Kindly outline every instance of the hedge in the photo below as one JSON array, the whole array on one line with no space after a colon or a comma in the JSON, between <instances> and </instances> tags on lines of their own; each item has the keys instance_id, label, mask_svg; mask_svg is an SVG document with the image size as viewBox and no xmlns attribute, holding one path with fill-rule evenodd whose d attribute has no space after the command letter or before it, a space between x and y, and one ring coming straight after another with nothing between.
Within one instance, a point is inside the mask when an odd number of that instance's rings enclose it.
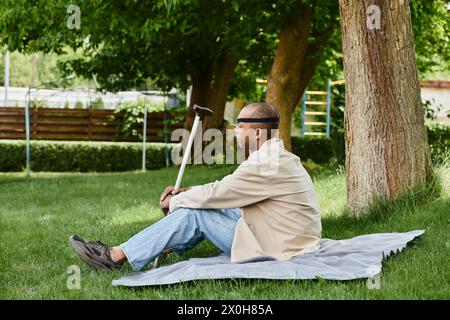
<instances>
[{"instance_id":1,"label":"hedge","mask_svg":"<svg viewBox=\"0 0 450 320\"><path fill-rule=\"evenodd\" d=\"M321 137L291 137L292 151L304 161L310 159L319 164L323 164L328 162L334 155L339 163L343 164L345 160L345 148L344 135L343 131L344 130L332 133L331 138ZM450 155L450 125L436 124L427 124L426 126L429 146L430 144L431 156L434 163L438 163Z\"/></svg>"},{"instance_id":2,"label":"hedge","mask_svg":"<svg viewBox=\"0 0 450 320\"><path fill-rule=\"evenodd\" d=\"M142 169L142 144L130 142L92 142L48 141L37 140L30 143L30 167L32 171L39 171L62 172L68 171L81 172L98 172L127 171ZM23 171L26 165L26 143L22 140L0 140L0 171ZM165 166L165 152L164 143L148 143L146 150L146 169L158 169ZM168 148L169 162L172 147L169 143Z\"/></svg>"},{"instance_id":3,"label":"hedge","mask_svg":"<svg viewBox=\"0 0 450 320\"><path fill-rule=\"evenodd\" d=\"M311 160L318 164L323 164L328 163L333 156L333 144L331 139L324 137L296 137L292 136L291 141L292 153L296 154L302 161Z\"/></svg>"},{"instance_id":4,"label":"hedge","mask_svg":"<svg viewBox=\"0 0 450 320\"><path fill-rule=\"evenodd\" d=\"M67 171L84 172L92 171L97 172L124 171L138 170L142 168L142 144L133 142L88 142L48 141L33 140L30 145L31 161L31 171L46 171L63 172ZM342 132L332 133L332 138L320 137L292 137L292 152L300 157L303 162L309 159L318 164L327 164L334 156L341 165L344 161L344 137ZM23 171L25 167L25 140L0 140L0 172L17 171ZM431 155L434 163L440 162L450 154L450 125L427 125L428 139L431 151ZM165 166L165 143L148 143L146 155L146 169L158 169ZM168 144L169 163L170 155L174 144Z\"/></svg>"},{"instance_id":5,"label":"hedge","mask_svg":"<svg viewBox=\"0 0 450 320\"><path fill-rule=\"evenodd\" d=\"M450 125L436 124L427 125L428 142L430 146L431 154L433 162L438 163L440 162L450 155Z\"/></svg>"}]
</instances>

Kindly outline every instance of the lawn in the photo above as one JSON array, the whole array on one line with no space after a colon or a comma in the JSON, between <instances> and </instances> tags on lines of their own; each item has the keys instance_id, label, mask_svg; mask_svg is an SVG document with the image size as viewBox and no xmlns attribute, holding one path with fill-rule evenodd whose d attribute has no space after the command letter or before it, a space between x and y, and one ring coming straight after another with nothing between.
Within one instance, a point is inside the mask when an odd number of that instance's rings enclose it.
<instances>
[{"instance_id":1,"label":"lawn","mask_svg":"<svg viewBox=\"0 0 450 320\"><path fill-rule=\"evenodd\" d=\"M305 281L251 280L240 279L192 282L170 286L138 288L113 287L110 282L121 275L132 271L128 264L123 271L105 273L92 270L77 257L68 243L68 235L77 234L92 240L99 239L107 243L118 244L162 217L158 205L159 195L164 188L175 181L177 169L172 168L142 173L137 172L102 174L79 174L33 173L31 178L25 179L22 173L0 173L1 259L0 298L5 299L403 299L450 298L450 167L436 168L443 182L442 197L420 204L410 199L399 202L382 212L363 219L351 218L345 215L345 177L341 174L324 174L313 177L323 216L323 237L342 239L362 234L380 232L401 232L426 228L426 234L412 243L407 250L385 261L381 276L381 290L369 290L365 280L345 281L326 281L321 279ZM218 179L233 170L232 166L198 167L186 169L184 185L195 185ZM170 263L196 256L206 256L219 252L211 243L204 241L201 245L182 256L171 255L165 263ZM81 267L81 290L71 290L67 288L67 268L75 263Z\"/></svg>"}]
</instances>

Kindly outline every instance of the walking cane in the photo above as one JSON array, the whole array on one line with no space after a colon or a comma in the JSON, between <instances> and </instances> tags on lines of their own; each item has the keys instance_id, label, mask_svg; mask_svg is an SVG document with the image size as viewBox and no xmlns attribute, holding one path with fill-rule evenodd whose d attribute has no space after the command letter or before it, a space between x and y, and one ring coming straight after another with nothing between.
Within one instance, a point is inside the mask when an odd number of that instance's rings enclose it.
<instances>
[{"instance_id":1,"label":"walking cane","mask_svg":"<svg viewBox=\"0 0 450 320\"><path fill-rule=\"evenodd\" d=\"M202 116L212 116L214 112L210 109L198 106L199 105L194 105L193 109L196 114L192 128L185 151L183 157L179 172L177 178L174 189L172 192L172 194L176 192L180 187L185 168L190 155L193 142L200 120Z\"/></svg>"},{"instance_id":2,"label":"walking cane","mask_svg":"<svg viewBox=\"0 0 450 320\"><path fill-rule=\"evenodd\" d=\"M199 105L194 105L193 109L196 114L194 121L186 147L178 174L174 189L171 194L173 194L180 188L182 179L186 165L190 155L193 142L198 127L200 122L200 119L204 116L212 116L214 112L210 109L198 106ZM166 255L172 251L169 247L163 251L154 261L154 268L159 268L161 261Z\"/></svg>"}]
</instances>

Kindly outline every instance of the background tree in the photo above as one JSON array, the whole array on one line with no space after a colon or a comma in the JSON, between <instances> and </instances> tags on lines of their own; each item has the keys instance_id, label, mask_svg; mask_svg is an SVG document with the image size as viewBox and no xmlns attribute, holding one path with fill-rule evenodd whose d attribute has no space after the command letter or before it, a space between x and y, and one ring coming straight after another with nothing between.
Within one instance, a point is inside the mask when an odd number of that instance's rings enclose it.
<instances>
[{"instance_id":1,"label":"background tree","mask_svg":"<svg viewBox=\"0 0 450 320\"><path fill-rule=\"evenodd\" d=\"M330 37L339 27L339 15L337 1L295 1L285 15L280 35L279 43L275 53L274 61L268 78L267 91L267 100L278 108L281 117L280 128L280 135L287 149L291 151L291 133L292 113L299 102L321 59Z\"/></svg>"}]
</instances>

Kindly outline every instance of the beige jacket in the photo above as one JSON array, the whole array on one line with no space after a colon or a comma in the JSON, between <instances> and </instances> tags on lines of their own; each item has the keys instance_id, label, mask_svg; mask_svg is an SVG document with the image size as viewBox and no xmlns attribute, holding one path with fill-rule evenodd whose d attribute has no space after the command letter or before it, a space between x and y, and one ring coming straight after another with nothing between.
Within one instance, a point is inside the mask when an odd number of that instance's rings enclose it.
<instances>
[{"instance_id":1,"label":"beige jacket","mask_svg":"<svg viewBox=\"0 0 450 320\"><path fill-rule=\"evenodd\" d=\"M267 141L231 174L218 181L203 185L195 186L190 189L171 198L169 206L170 213L178 207L199 208L241 208L242 217L237 222L232 248L231 261L235 262L261 256L271 256L279 260L287 260L293 256L318 249L321 232L321 220L316 197L311 178L302 165L299 157L285 150L282 141L276 137Z\"/></svg>"}]
</instances>

